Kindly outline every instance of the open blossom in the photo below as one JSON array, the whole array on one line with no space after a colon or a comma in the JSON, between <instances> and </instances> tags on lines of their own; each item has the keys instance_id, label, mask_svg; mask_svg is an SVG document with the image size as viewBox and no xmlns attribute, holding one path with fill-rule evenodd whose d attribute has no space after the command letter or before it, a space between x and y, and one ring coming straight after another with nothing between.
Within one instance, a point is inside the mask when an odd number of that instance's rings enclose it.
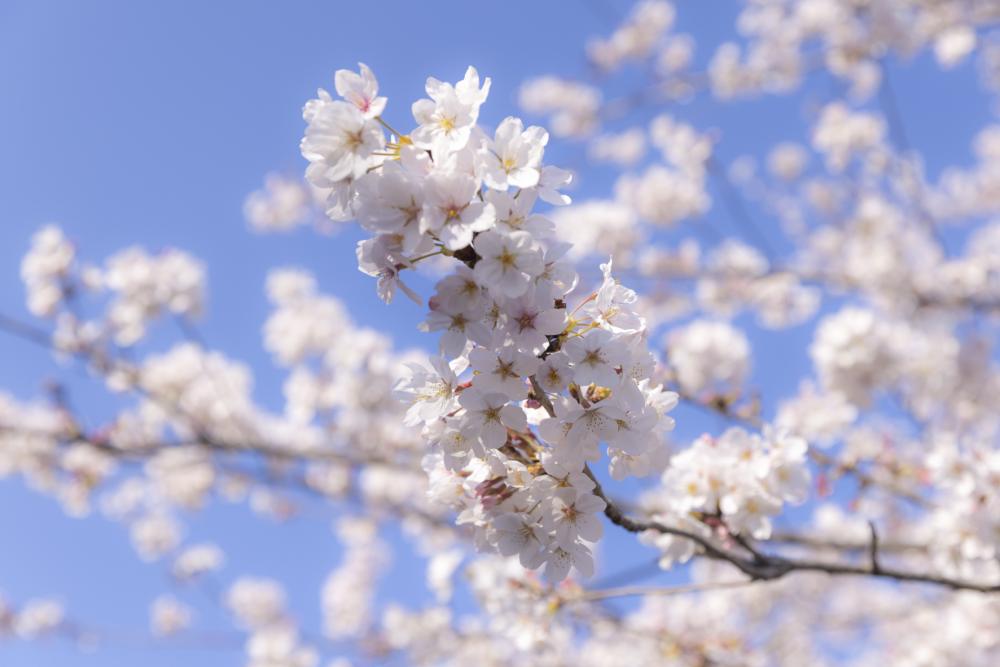
<instances>
[{"instance_id":1,"label":"open blossom","mask_svg":"<svg viewBox=\"0 0 1000 667\"><path fill-rule=\"evenodd\" d=\"M469 353L469 358L472 368L476 374L473 380L473 386L485 392L498 392L504 394L513 400L523 399L527 393L526 378L534 374L540 363L535 356L522 352L511 346L507 346L497 352L483 348L476 348Z\"/></svg>"},{"instance_id":2,"label":"open blossom","mask_svg":"<svg viewBox=\"0 0 1000 667\"><path fill-rule=\"evenodd\" d=\"M496 214L496 222L498 230L508 232L527 231L535 238L542 238L550 235L554 228L553 223L542 215L533 211L539 195L538 189L517 191L516 197L505 191L489 190L485 196L486 201L493 204Z\"/></svg>"},{"instance_id":3,"label":"open blossom","mask_svg":"<svg viewBox=\"0 0 1000 667\"><path fill-rule=\"evenodd\" d=\"M464 420L467 425L475 428L485 446L495 448L502 446L506 440L508 428L518 431L523 431L527 424L525 414L521 408L510 404L508 397L499 393L483 393L474 388L463 391L458 401L466 411Z\"/></svg>"},{"instance_id":4,"label":"open blossom","mask_svg":"<svg viewBox=\"0 0 1000 667\"><path fill-rule=\"evenodd\" d=\"M544 303L539 303L538 297L530 292L516 299L508 300L507 305L505 331L515 346L522 350L535 352L546 346L550 337L561 333L565 329L566 317L565 310L558 308L546 308Z\"/></svg>"},{"instance_id":5,"label":"open blossom","mask_svg":"<svg viewBox=\"0 0 1000 667\"><path fill-rule=\"evenodd\" d=\"M484 307L480 304L463 308L454 304L432 303L431 310L426 319L421 325L421 329L430 332L444 330L440 342L441 354L450 359L454 359L460 355L470 340L482 344L487 344L490 334L486 325L482 322Z\"/></svg>"},{"instance_id":6,"label":"open blossom","mask_svg":"<svg viewBox=\"0 0 1000 667\"><path fill-rule=\"evenodd\" d=\"M596 329L581 336L570 338L563 347L572 364L574 381L582 385L593 383L606 387L614 387L618 382L617 368L627 360L627 351L622 341L605 329Z\"/></svg>"},{"instance_id":7,"label":"open blossom","mask_svg":"<svg viewBox=\"0 0 1000 667\"><path fill-rule=\"evenodd\" d=\"M584 312L589 314L611 332L618 334L631 334L641 332L645 327L645 320L635 309L634 305L637 300L637 294L632 290L619 284L612 276L612 260L602 265L603 281L594 299L584 305Z\"/></svg>"},{"instance_id":8,"label":"open blossom","mask_svg":"<svg viewBox=\"0 0 1000 667\"><path fill-rule=\"evenodd\" d=\"M413 176L398 163L387 163L377 172L359 182L357 186L358 195L356 211L357 220L364 228L375 233L388 233L402 236L400 247L407 253L412 252L422 241L420 226L423 209L424 194L420 180Z\"/></svg>"},{"instance_id":9,"label":"open blossom","mask_svg":"<svg viewBox=\"0 0 1000 667\"><path fill-rule=\"evenodd\" d=\"M599 540L603 532L603 527L597 515L605 509L606 503L593 494L580 492L574 488L564 488L556 490L551 519L557 543L562 546L570 546L579 538L593 542Z\"/></svg>"},{"instance_id":10,"label":"open blossom","mask_svg":"<svg viewBox=\"0 0 1000 667\"><path fill-rule=\"evenodd\" d=\"M305 176L317 187L333 187L336 182L348 178L356 178L364 173L373 154L384 147L384 135L377 123L365 117L357 107L349 103L332 99L326 91L319 90L319 97L306 105L303 114L309 126L301 144L302 155L311 162Z\"/></svg>"},{"instance_id":11,"label":"open blossom","mask_svg":"<svg viewBox=\"0 0 1000 667\"><path fill-rule=\"evenodd\" d=\"M591 441L608 440L614 437L618 431L618 421L625 416L624 410L610 402L602 402L590 407L578 407L571 410L565 420L570 426L567 436L571 441L584 442Z\"/></svg>"},{"instance_id":12,"label":"open blossom","mask_svg":"<svg viewBox=\"0 0 1000 667\"><path fill-rule=\"evenodd\" d=\"M428 178L424 204L420 220L420 231L434 233L449 250L459 250L469 245L475 232L481 232L490 228L495 223L495 210L491 204L473 200L477 188L475 180L463 174L435 174Z\"/></svg>"},{"instance_id":13,"label":"open blossom","mask_svg":"<svg viewBox=\"0 0 1000 667\"><path fill-rule=\"evenodd\" d=\"M542 167L539 182L537 186L538 195L544 201L555 206L562 206L570 204L573 200L567 195L563 194L561 190L573 182L573 172L550 165Z\"/></svg>"},{"instance_id":14,"label":"open blossom","mask_svg":"<svg viewBox=\"0 0 1000 667\"><path fill-rule=\"evenodd\" d=\"M587 547L579 543L561 544L557 543L546 556L545 577L553 581L560 581L567 576L571 568L575 568L585 576L592 576L594 569L593 555Z\"/></svg>"},{"instance_id":15,"label":"open blossom","mask_svg":"<svg viewBox=\"0 0 1000 667\"><path fill-rule=\"evenodd\" d=\"M815 148L824 155L828 166L834 172L843 171L853 159L873 160L882 158L880 154L885 148L886 123L882 118L874 114L852 111L839 101L828 105L823 109L812 136L812 142Z\"/></svg>"},{"instance_id":16,"label":"open blossom","mask_svg":"<svg viewBox=\"0 0 1000 667\"><path fill-rule=\"evenodd\" d=\"M258 630L251 635L246 644L247 667L316 667L318 660L318 656L315 650L309 647L300 645L295 628L275 626Z\"/></svg>"},{"instance_id":17,"label":"open blossom","mask_svg":"<svg viewBox=\"0 0 1000 667\"><path fill-rule=\"evenodd\" d=\"M376 118L383 112L387 101L385 97L378 97L378 83L372 71L363 63L359 63L360 73L355 73L349 70L338 70L335 75L335 87L338 94L347 101L356 106L366 118Z\"/></svg>"},{"instance_id":18,"label":"open blossom","mask_svg":"<svg viewBox=\"0 0 1000 667\"><path fill-rule=\"evenodd\" d=\"M423 423L429 423L446 415L457 408L457 388L458 384L456 374L464 370L466 363L464 359L456 359L450 363L441 357L431 357L430 368L415 362L408 363L406 367L408 372L396 385L396 395L409 404L405 423L411 426Z\"/></svg>"},{"instance_id":19,"label":"open blossom","mask_svg":"<svg viewBox=\"0 0 1000 667\"><path fill-rule=\"evenodd\" d=\"M480 281L491 286L507 297L518 297L526 291L533 278L541 273L543 268L541 252L532 242L532 237L526 232L512 232L504 235L494 231L488 231L477 236L473 245L480 258L475 267L476 274Z\"/></svg>"},{"instance_id":20,"label":"open blossom","mask_svg":"<svg viewBox=\"0 0 1000 667\"><path fill-rule=\"evenodd\" d=\"M359 242L356 248L356 254L360 271L377 279L377 294L386 303L391 303L397 288L417 304L422 303L418 295L404 283L400 276L400 271L407 266L401 259L404 248L398 242L400 235L381 235L374 238ZM420 250L419 246L413 250Z\"/></svg>"},{"instance_id":21,"label":"open blossom","mask_svg":"<svg viewBox=\"0 0 1000 667\"><path fill-rule=\"evenodd\" d=\"M504 556L517 556L524 567L534 569L542 562L543 557L541 553L547 540L544 531L535 517L518 513L509 513L498 516L493 522L497 549Z\"/></svg>"},{"instance_id":22,"label":"open blossom","mask_svg":"<svg viewBox=\"0 0 1000 667\"><path fill-rule=\"evenodd\" d=\"M467 144L478 118L479 108L486 98L490 87L490 78L485 79L481 87L479 76L475 68L469 67L462 81L453 86L433 78L427 80L426 91L430 99L417 100L412 107L413 116L420 126L409 135L416 146L432 150L436 155L443 156L449 152L461 149Z\"/></svg>"},{"instance_id":23,"label":"open blossom","mask_svg":"<svg viewBox=\"0 0 1000 667\"><path fill-rule=\"evenodd\" d=\"M541 161L545 145L548 141L548 134L544 129L537 126L530 127L525 130L520 119L513 117L506 117L498 127L493 143L480 150L479 155L483 163L485 183L492 189L503 191L509 187L526 188L534 187L540 180Z\"/></svg>"}]
</instances>

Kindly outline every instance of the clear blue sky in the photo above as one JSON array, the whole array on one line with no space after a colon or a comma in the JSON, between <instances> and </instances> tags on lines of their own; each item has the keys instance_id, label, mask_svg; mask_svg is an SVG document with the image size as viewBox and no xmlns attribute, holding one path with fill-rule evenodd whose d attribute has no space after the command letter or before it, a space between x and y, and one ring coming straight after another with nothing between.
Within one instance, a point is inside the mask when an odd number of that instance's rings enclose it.
<instances>
[{"instance_id":1,"label":"clear blue sky","mask_svg":"<svg viewBox=\"0 0 1000 667\"><path fill-rule=\"evenodd\" d=\"M607 32L628 4L605 1L527 2L167 2L8 0L0 5L0 312L27 319L17 267L32 232L43 223L57 221L79 244L83 256L97 261L134 242L152 249L180 247L203 259L209 267L210 311L202 326L208 341L255 368L258 400L277 407L281 375L261 348L260 327L267 314L262 285L268 268L293 264L312 268L325 289L345 300L357 322L393 332L400 345L426 345L414 329L421 312L403 299L389 309L376 300L371 279L356 272L353 234L318 239L312 232L262 237L247 232L240 212L243 199L271 169L297 173L304 167L296 149L303 127L299 108L318 86L331 87L333 70L363 61L373 68L390 103L388 118L405 118L427 75L455 81L470 63L494 80L482 122L490 124L515 111L516 88L526 77L547 73L583 75L582 45L588 35ZM0 590L15 601L51 594L67 602L71 615L120 632L99 654L81 654L64 642L29 644L0 640L0 665L8 667L187 666L242 665L241 651L174 648L153 653L134 633L146 629L148 602L166 587L161 567L138 562L122 527L98 517L72 521L50 500L6 479L0 485ZM230 574L284 575L294 608L311 628L317 628L319 585L338 557L327 510L314 507L306 519L279 526L256 519L241 507L216 507L190 520L191 539L216 538L231 550ZM911 139L931 156L931 168L965 157L971 132L987 118L987 108L940 103L966 93L975 78L969 65L928 87L920 78L932 69L923 62L893 71ZM700 127L723 127L722 159L760 151L779 138L806 137L801 103L769 99L725 108L705 99L671 111ZM74 378L78 404L98 416L109 407L77 372L57 367L43 350L0 336L1 386L23 398L39 394L44 378L59 374ZM807 327L772 341L757 340L757 384L765 390L792 388L803 370ZM731 4L679 2L679 28L697 36L700 57L731 30ZM583 178L577 197L607 195L612 172L598 169ZM384 586L395 597L423 572L399 562ZM604 548L626 565L650 559L618 538ZM573 163L582 154L579 147L551 148L547 161ZM189 597L216 630L226 625L209 607ZM688 413L690 434L720 425ZM718 203L709 218L732 231ZM802 348L799 356L785 354L790 345Z\"/></svg>"}]
</instances>

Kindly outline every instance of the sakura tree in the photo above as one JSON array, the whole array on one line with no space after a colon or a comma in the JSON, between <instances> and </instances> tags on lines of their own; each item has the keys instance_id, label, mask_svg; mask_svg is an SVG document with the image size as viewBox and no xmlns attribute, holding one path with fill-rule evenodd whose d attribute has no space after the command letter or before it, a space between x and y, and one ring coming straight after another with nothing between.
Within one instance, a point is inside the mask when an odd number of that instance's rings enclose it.
<instances>
[{"instance_id":1,"label":"sakura tree","mask_svg":"<svg viewBox=\"0 0 1000 667\"><path fill-rule=\"evenodd\" d=\"M244 204L251 229L275 234L309 224L339 244L346 228L361 229L357 267L372 278L371 304L409 298L422 306L423 348L399 349L388 333L358 326L338 295L323 293L307 268L278 268L267 277L263 346L286 372L283 410L255 401L251 369L202 338L196 320L206 306L205 266L185 252L128 248L100 262L54 225L38 230L20 267L33 322L0 316L3 331L50 348L57 360L97 377L120 408L95 424L58 385L31 403L0 394L0 472L23 478L74 516L96 509L128 531L138 557L168 572L174 589L150 602L151 631L164 645L199 636L198 621L183 596L202 590L230 614L248 666L267 667L367 664L712 665L994 665L1000 661L1000 372L994 349L1000 296L1000 125L979 130L970 163L929 176L919 147L911 144L886 64L931 57L943 78L967 60L979 68L984 99L1000 93L1000 5L966 0L747 0L738 15L738 41L712 44L675 30L676 8L664 0L641 0L622 23L585 45L592 77L573 81L533 71L520 90L520 112L488 128L478 118L490 99L491 79L473 67L426 78L426 98L400 101L365 64L336 70L332 87L304 103L304 177L273 174ZM316 589L323 627L309 628L286 598L279 571L260 576L230 571L217 544L184 540L184 517L215 502L238 502L263 515L288 519L302 496L333 510L343 555ZM768 95L799 105L812 128L808 141L782 140L758 158L726 155L727 128L679 120L674 110L695 102L722 106ZM50 634L97 647L110 640L67 605L37 600L0 600L0 632L28 642ZM755 359L754 347L803 344L813 366L782 395L753 386L755 374L780 373L781 358ZM419 559L429 592L416 606L378 587L396 558ZM603 198L573 199L575 183L609 166L615 173ZM549 164L553 145L577 147L576 164ZM402 528L406 552L385 537L388 526Z\"/></svg>"}]
</instances>

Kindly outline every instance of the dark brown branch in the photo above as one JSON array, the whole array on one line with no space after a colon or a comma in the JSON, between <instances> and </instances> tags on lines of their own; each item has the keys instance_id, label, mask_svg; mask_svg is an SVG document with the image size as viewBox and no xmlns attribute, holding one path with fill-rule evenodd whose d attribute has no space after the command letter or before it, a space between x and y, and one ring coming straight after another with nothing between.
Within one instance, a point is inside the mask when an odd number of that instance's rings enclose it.
<instances>
[{"instance_id":1,"label":"dark brown branch","mask_svg":"<svg viewBox=\"0 0 1000 667\"><path fill-rule=\"evenodd\" d=\"M870 568L872 573L876 574L880 573L882 569L880 565L878 556L879 542L878 536L874 521L869 520L868 524L871 538L869 551L870 559Z\"/></svg>"},{"instance_id":2,"label":"dark brown branch","mask_svg":"<svg viewBox=\"0 0 1000 667\"><path fill-rule=\"evenodd\" d=\"M702 548L706 557L729 563L754 580L765 581L775 580L794 572L821 572L832 575L868 576L898 581L931 584L955 590L968 590L989 593L1000 593L1000 584L985 584L926 573L909 572L893 568L881 567L875 562L868 566L861 566L842 563L805 559L792 559L756 551L749 557L736 553L710 539L682 529L670 527L658 522L635 519L624 514L606 495L588 466L584 471L595 483L594 494L606 502L605 514L611 522L634 534L651 530L692 540Z\"/></svg>"}]
</instances>

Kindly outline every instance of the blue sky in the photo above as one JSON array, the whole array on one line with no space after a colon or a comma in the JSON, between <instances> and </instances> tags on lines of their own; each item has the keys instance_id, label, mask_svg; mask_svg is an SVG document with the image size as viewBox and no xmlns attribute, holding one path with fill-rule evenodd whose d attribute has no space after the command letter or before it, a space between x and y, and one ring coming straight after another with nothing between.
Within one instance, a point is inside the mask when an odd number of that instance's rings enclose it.
<instances>
[{"instance_id":1,"label":"blue sky","mask_svg":"<svg viewBox=\"0 0 1000 667\"><path fill-rule=\"evenodd\" d=\"M255 236L244 229L241 201L271 170L300 173L301 104L320 86L331 87L333 70L363 61L373 68L390 103L387 119L408 118L409 102L421 96L426 75L456 81L469 63L494 80L482 121L489 125L514 112L517 85L530 76L547 73L585 75L582 47L587 36L610 31L609 19L623 15L626 3L596 0L576 2L164 2L7 0L0 9L0 313L27 319L17 267L32 232L44 222L58 222L79 244L82 256L98 261L126 246L179 247L203 259L209 268L210 308L201 328L209 342L253 366L258 400L278 407L281 374L261 348L260 328L267 314L262 285L268 268L289 265L310 267L326 290L345 300L357 322L391 332L400 345L428 345L414 329L421 311L403 299L389 308L376 301L372 280L356 271L353 232L318 239L310 230L286 236ZM191 667L242 664L240 650L177 647L152 653L137 633L146 628L147 603L167 586L161 568L137 561L122 527L99 518L68 520L54 501L26 490L18 481L0 481L0 590L14 600L53 594L66 602L72 615L116 632L100 653L81 654L64 642L28 644L0 640L0 663L6 667L174 665L183 660ZM218 506L191 520L192 539L217 538L234 549L230 572L287 576L292 602L311 628L317 627L318 587L338 556L327 508L311 508L307 519L280 526L256 519L241 507ZM928 86L924 77L934 70L925 60L892 71L912 142L927 152L931 174L945 162L967 160L969 138L988 116L987 106L942 104L969 92L976 76L968 65ZM802 100L761 100L725 107L705 98L670 110L700 128L723 127L722 160L760 151L778 139L807 137ZM39 394L45 377L70 376L78 405L100 417L110 406L78 371L57 366L44 351L8 337L0 337L1 386L23 398ZM808 327L775 338L755 338L756 384L765 390L790 390L804 371ZM731 3L679 3L679 28L696 36L703 59L710 45L731 34ZM613 171L598 169L583 174L576 198L609 194ZM423 576L414 566L398 562L384 587L395 595ZM616 538L607 548L625 567L651 557ZM546 161L573 165L583 153L581 147L552 145ZM737 230L717 202L708 219L726 232ZM212 608L189 596L213 629L226 628ZM687 411L691 434L721 424ZM829 80L820 80L806 93L819 101L828 93Z\"/></svg>"}]
</instances>

